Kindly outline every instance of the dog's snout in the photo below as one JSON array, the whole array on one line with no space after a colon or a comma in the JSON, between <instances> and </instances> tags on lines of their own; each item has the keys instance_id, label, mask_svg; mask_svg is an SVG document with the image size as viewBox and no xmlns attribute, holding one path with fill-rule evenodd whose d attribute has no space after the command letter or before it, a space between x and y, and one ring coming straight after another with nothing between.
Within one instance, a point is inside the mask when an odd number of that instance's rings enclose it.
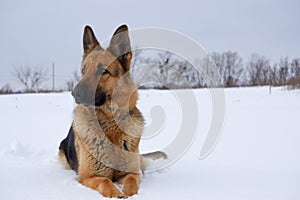
<instances>
[{"instance_id":1,"label":"dog's snout","mask_svg":"<svg viewBox=\"0 0 300 200\"><path fill-rule=\"evenodd\" d=\"M71 95L75 98L74 90L72 90L71 93Z\"/></svg>"},{"instance_id":2,"label":"dog's snout","mask_svg":"<svg viewBox=\"0 0 300 200\"><path fill-rule=\"evenodd\" d=\"M79 85L77 85L73 90L71 93L71 94L74 98L77 104L78 103L83 103L85 96L85 92L84 88Z\"/></svg>"},{"instance_id":3,"label":"dog's snout","mask_svg":"<svg viewBox=\"0 0 300 200\"><path fill-rule=\"evenodd\" d=\"M75 98L80 98L81 95L80 94L78 90L75 90L75 87L74 89L71 93L71 95Z\"/></svg>"},{"instance_id":4,"label":"dog's snout","mask_svg":"<svg viewBox=\"0 0 300 200\"><path fill-rule=\"evenodd\" d=\"M104 104L107 98L110 98L110 95L108 95L104 92L102 91L100 87L97 86L97 88L93 90L90 90L92 89L88 87L89 85L82 83L81 84L77 84L76 86L71 93L74 98L76 103L78 104L91 105L100 106Z\"/></svg>"}]
</instances>

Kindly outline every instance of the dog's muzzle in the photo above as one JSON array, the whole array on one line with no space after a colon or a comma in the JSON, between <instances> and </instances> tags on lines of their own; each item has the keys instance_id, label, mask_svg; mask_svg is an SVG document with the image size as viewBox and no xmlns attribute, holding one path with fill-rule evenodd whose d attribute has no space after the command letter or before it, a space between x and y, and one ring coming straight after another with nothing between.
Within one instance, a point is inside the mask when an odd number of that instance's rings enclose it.
<instances>
[{"instance_id":1,"label":"dog's muzzle","mask_svg":"<svg viewBox=\"0 0 300 200\"><path fill-rule=\"evenodd\" d=\"M72 93L71 93L74 98L76 103L79 104L89 105L100 106L104 104L106 100L106 94L97 88L97 90L95 91L89 91L87 87L83 87L83 86L78 85L73 89Z\"/></svg>"}]
</instances>

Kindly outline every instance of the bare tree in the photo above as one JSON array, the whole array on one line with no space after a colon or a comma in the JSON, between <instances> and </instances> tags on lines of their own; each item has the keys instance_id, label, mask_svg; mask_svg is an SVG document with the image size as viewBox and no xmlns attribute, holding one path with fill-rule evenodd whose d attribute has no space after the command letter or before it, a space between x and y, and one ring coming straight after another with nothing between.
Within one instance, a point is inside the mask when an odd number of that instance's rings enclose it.
<instances>
[{"instance_id":1,"label":"bare tree","mask_svg":"<svg viewBox=\"0 0 300 200\"><path fill-rule=\"evenodd\" d=\"M157 80L163 80L165 84L165 86L171 89L188 88L192 88L201 87L204 85L203 78L198 70L198 69L186 60L170 52L164 52L158 54L158 71L159 72L154 75L159 79ZM196 63L199 64L203 64L200 60ZM209 63L204 63L207 64Z\"/></svg>"},{"instance_id":2,"label":"bare tree","mask_svg":"<svg viewBox=\"0 0 300 200\"><path fill-rule=\"evenodd\" d=\"M300 75L300 59L298 58L294 58L291 63L291 76L294 77L299 77Z\"/></svg>"},{"instance_id":3,"label":"bare tree","mask_svg":"<svg viewBox=\"0 0 300 200\"><path fill-rule=\"evenodd\" d=\"M289 69L290 65L289 64L288 57L284 57L286 58L281 58L279 64L278 74L279 82L280 85L286 84L287 80L290 78L289 75Z\"/></svg>"},{"instance_id":4,"label":"bare tree","mask_svg":"<svg viewBox=\"0 0 300 200\"><path fill-rule=\"evenodd\" d=\"M212 52L211 56L217 67L222 78L222 84L227 87L238 86L240 81L241 76L243 72L243 59L239 56L237 52L234 52L229 51L221 53Z\"/></svg>"},{"instance_id":5,"label":"bare tree","mask_svg":"<svg viewBox=\"0 0 300 200\"><path fill-rule=\"evenodd\" d=\"M153 56L149 57L142 56L148 53L147 50L144 51L140 50L135 56L137 56L133 62L135 69L131 71L133 75L134 82L140 87L161 88L168 88L173 89L177 88L188 87L189 79L190 78L188 74L191 70L191 68L187 62L175 55L168 51L156 50L155 51L151 50L149 53Z\"/></svg>"},{"instance_id":6,"label":"bare tree","mask_svg":"<svg viewBox=\"0 0 300 200\"><path fill-rule=\"evenodd\" d=\"M263 56L257 54L253 54L247 63L247 74L249 83L253 86L260 85L265 85L269 84L269 80L270 74L269 76L270 68L269 60L267 59Z\"/></svg>"},{"instance_id":7,"label":"bare tree","mask_svg":"<svg viewBox=\"0 0 300 200\"><path fill-rule=\"evenodd\" d=\"M186 78L187 80L193 88L197 88L204 87L205 85L204 77L201 76L202 69L201 69L203 62L203 60L199 60L198 58L195 63L196 66L192 66L190 63L186 63L187 67L186 68Z\"/></svg>"},{"instance_id":8,"label":"bare tree","mask_svg":"<svg viewBox=\"0 0 300 200\"><path fill-rule=\"evenodd\" d=\"M142 50L137 48L136 46L135 50L132 51L133 57L132 55L131 65L130 70L131 68L131 73L134 74L135 69L137 66L138 62L140 62L142 58L141 57Z\"/></svg>"},{"instance_id":9,"label":"bare tree","mask_svg":"<svg viewBox=\"0 0 300 200\"><path fill-rule=\"evenodd\" d=\"M211 55L208 55L203 58L199 60L197 60L198 70L199 68L199 74L201 78L199 79L200 83L200 87L219 87L224 85L221 79L222 79L220 71L219 72L218 67ZM217 67L217 71L216 69Z\"/></svg>"},{"instance_id":10,"label":"bare tree","mask_svg":"<svg viewBox=\"0 0 300 200\"><path fill-rule=\"evenodd\" d=\"M278 66L276 62L273 66L274 67L269 67L269 84L275 86L273 85L277 85L279 84L278 71Z\"/></svg>"},{"instance_id":11,"label":"bare tree","mask_svg":"<svg viewBox=\"0 0 300 200\"><path fill-rule=\"evenodd\" d=\"M15 67L13 76L14 75L20 83L22 83L25 88L25 92L38 92L42 83L46 80L46 74L47 74L44 68L38 67L24 66L20 66L22 67Z\"/></svg>"}]
</instances>

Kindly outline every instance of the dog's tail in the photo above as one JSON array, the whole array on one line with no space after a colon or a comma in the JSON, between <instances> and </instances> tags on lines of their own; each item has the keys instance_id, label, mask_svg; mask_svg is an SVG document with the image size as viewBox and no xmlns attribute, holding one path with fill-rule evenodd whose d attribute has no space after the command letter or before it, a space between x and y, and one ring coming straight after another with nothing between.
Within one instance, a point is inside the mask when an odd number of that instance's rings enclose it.
<instances>
[{"instance_id":1,"label":"dog's tail","mask_svg":"<svg viewBox=\"0 0 300 200\"><path fill-rule=\"evenodd\" d=\"M154 160L163 159L167 159L167 154L161 151L154 151L156 152L145 153L147 154L142 154L142 158L145 159L150 159Z\"/></svg>"},{"instance_id":2,"label":"dog's tail","mask_svg":"<svg viewBox=\"0 0 300 200\"><path fill-rule=\"evenodd\" d=\"M146 169L149 164L149 162L162 159L166 159L168 158L167 154L161 151L154 151L156 152L144 153L146 154L141 154L140 158L141 160L141 169L143 173L144 173Z\"/></svg>"}]
</instances>

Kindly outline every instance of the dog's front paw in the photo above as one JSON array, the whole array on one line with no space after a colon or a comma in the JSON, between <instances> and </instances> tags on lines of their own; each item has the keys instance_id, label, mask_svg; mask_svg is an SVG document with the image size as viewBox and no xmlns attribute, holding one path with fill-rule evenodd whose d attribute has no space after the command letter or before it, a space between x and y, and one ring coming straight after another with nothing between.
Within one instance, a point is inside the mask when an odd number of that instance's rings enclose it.
<instances>
[{"instance_id":1,"label":"dog's front paw","mask_svg":"<svg viewBox=\"0 0 300 200\"><path fill-rule=\"evenodd\" d=\"M124 196L127 197L132 196L138 193L138 187L139 189L138 184L139 176L137 175L132 175L130 174L126 176L124 182L124 189L123 187Z\"/></svg>"},{"instance_id":2,"label":"dog's front paw","mask_svg":"<svg viewBox=\"0 0 300 200\"><path fill-rule=\"evenodd\" d=\"M104 197L111 198L124 198L124 196L114 185L110 180L106 179L104 179L101 183L98 188L98 190Z\"/></svg>"}]
</instances>

